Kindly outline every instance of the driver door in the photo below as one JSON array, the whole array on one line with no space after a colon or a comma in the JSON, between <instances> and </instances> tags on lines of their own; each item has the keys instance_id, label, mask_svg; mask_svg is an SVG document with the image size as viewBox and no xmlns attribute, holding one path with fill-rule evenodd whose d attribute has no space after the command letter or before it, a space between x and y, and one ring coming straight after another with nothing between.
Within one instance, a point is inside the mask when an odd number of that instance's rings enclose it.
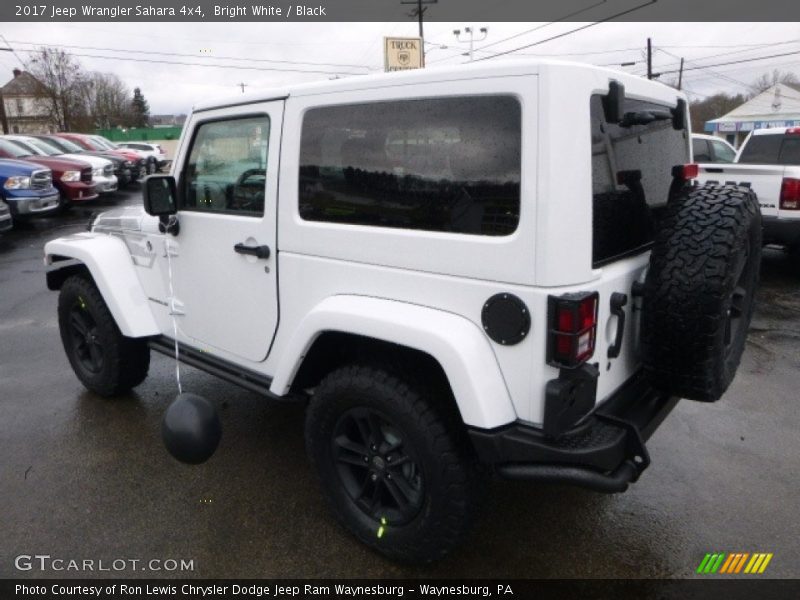
<instances>
[{"instance_id":1,"label":"driver door","mask_svg":"<svg viewBox=\"0 0 800 600\"><path fill-rule=\"evenodd\" d=\"M249 361L263 361L267 356L278 321L276 266L276 215L278 162L283 101L196 113L191 120L190 142L180 161L179 186L178 235L171 240L174 289L178 310L184 313L178 319L179 339L202 350L219 350Z\"/></svg>"}]
</instances>

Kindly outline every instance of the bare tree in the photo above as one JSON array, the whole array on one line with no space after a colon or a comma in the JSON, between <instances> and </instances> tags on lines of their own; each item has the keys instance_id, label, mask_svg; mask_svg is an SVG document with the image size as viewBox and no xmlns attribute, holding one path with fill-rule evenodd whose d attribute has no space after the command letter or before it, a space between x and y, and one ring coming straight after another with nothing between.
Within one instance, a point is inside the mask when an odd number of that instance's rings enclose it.
<instances>
[{"instance_id":1,"label":"bare tree","mask_svg":"<svg viewBox=\"0 0 800 600\"><path fill-rule=\"evenodd\" d=\"M736 108L745 102L746 98L741 93L734 96L730 96L724 93L718 93L700 100L690 103L690 110L693 132L701 134L704 130L704 124L708 121L722 116Z\"/></svg>"},{"instance_id":2,"label":"bare tree","mask_svg":"<svg viewBox=\"0 0 800 600\"><path fill-rule=\"evenodd\" d=\"M63 131L67 131L74 128L86 114L86 106L84 101L86 80L80 65L72 56L62 50L46 47L42 47L33 55L28 65L28 70L44 87L44 97L42 101L50 112L53 120L57 128Z\"/></svg>"},{"instance_id":3,"label":"bare tree","mask_svg":"<svg viewBox=\"0 0 800 600\"><path fill-rule=\"evenodd\" d=\"M749 89L751 97L759 94L779 83L796 86L800 84L800 80L794 72L788 71L781 71L775 68L772 73L764 73L750 84Z\"/></svg>"},{"instance_id":4,"label":"bare tree","mask_svg":"<svg viewBox=\"0 0 800 600\"><path fill-rule=\"evenodd\" d=\"M88 111L92 118L95 127L108 129L113 127L130 125L132 117L130 107L130 90L116 74L93 72L89 77L88 102Z\"/></svg>"}]
</instances>

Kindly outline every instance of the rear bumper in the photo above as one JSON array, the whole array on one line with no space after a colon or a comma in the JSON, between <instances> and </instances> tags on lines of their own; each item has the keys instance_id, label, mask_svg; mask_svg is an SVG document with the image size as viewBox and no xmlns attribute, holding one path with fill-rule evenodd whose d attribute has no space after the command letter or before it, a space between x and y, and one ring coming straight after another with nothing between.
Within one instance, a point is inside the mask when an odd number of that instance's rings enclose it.
<instances>
[{"instance_id":1,"label":"rear bumper","mask_svg":"<svg viewBox=\"0 0 800 600\"><path fill-rule=\"evenodd\" d=\"M577 485L598 491L612 493L625 491L630 483L635 482L650 463L645 443L677 403L678 399L656 391L650 385L644 374L639 372L580 424L556 438L546 437L541 429L518 423L492 430L470 429L469 434L481 462L493 465L496 471L507 477Z\"/></svg>"},{"instance_id":2,"label":"rear bumper","mask_svg":"<svg viewBox=\"0 0 800 600\"><path fill-rule=\"evenodd\" d=\"M794 219L783 219L776 217L762 217L763 231L763 240L765 244L777 244L791 246L800 244L800 218Z\"/></svg>"}]
</instances>

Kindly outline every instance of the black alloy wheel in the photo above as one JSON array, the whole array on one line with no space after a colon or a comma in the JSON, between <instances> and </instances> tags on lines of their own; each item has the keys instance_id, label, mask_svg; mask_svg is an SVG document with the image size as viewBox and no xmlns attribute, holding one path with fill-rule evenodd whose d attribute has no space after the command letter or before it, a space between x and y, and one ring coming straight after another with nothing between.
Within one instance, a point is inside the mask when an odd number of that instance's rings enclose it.
<instances>
[{"instance_id":1,"label":"black alloy wheel","mask_svg":"<svg viewBox=\"0 0 800 600\"><path fill-rule=\"evenodd\" d=\"M70 336L73 346L74 354L80 366L88 372L94 374L100 373L103 369L105 352L100 340L97 325L87 309L85 300L79 295L69 312L69 322Z\"/></svg>"},{"instance_id":2,"label":"black alloy wheel","mask_svg":"<svg viewBox=\"0 0 800 600\"><path fill-rule=\"evenodd\" d=\"M385 415L371 408L356 407L343 414L334 428L332 442L337 471L344 487L353 503L366 515L378 521L401 525L409 522L417 515L422 506L424 497L424 484L422 472L411 451L407 446L407 438Z\"/></svg>"}]
</instances>

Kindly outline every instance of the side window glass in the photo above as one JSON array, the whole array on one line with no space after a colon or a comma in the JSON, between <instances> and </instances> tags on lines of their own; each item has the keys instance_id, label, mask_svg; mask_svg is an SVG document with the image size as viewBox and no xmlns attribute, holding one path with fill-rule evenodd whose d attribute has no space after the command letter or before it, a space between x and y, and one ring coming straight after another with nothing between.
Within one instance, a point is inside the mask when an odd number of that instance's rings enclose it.
<instances>
[{"instance_id":1,"label":"side window glass","mask_svg":"<svg viewBox=\"0 0 800 600\"><path fill-rule=\"evenodd\" d=\"M182 209L207 212L263 216L264 208L270 122L269 117L265 116L250 117L204 123L197 129L183 176Z\"/></svg>"},{"instance_id":2,"label":"side window glass","mask_svg":"<svg viewBox=\"0 0 800 600\"><path fill-rule=\"evenodd\" d=\"M730 147L723 143L719 142L713 142L714 151L715 157L715 162L724 163L733 163L735 159L735 153Z\"/></svg>"},{"instance_id":3,"label":"side window glass","mask_svg":"<svg viewBox=\"0 0 800 600\"><path fill-rule=\"evenodd\" d=\"M703 139L693 139L692 141L694 162L699 163L707 163L712 161L707 141Z\"/></svg>"},{"instance_id":4,"label":"side window glass","mask_svg":"<svg viewBox=\"0 0 800 600\"><path fill-rule=\"evenodd\" d=\"M521 106L516 98L509 96L475 96L408 100L310 109L304 118L301 138L299 212L304 220L479 235L501 236L513 233L519 223L521 164Z\"/></svg>"}]
</instances>

